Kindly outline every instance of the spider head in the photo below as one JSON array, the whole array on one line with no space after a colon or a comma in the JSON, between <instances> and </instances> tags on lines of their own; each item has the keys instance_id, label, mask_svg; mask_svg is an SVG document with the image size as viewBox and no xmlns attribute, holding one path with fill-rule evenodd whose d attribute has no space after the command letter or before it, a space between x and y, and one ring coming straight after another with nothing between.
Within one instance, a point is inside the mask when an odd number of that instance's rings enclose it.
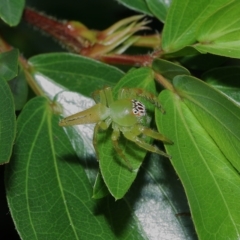
<instances>
[{"instance_id":1,"label":"spider head","mask_svg":"<svg viewBox=\"0 0 240 240\"><path fill-rule=\"evenodd\" d=\"M142 123L144 117L145 119L146 113L145 106L140 102L138 100L130 99L122 99L115 101L109 106L110 110L110 116L113 122L117 123L120 126L125 127L129 127L134 125L138 123Z\"/></svg>"},{"instance_id":2,"label":"spider head","mask_svg":"<svg viewBox=\"0 0 240 240\"><path fill-rule=\"evenodd\" d=\"M133 99L132 100L132 110L133 114L137 116L138 117L142 117L146 115L146 110L144 104L143 104L137 100Z\"/></svg>"}]
</instances>

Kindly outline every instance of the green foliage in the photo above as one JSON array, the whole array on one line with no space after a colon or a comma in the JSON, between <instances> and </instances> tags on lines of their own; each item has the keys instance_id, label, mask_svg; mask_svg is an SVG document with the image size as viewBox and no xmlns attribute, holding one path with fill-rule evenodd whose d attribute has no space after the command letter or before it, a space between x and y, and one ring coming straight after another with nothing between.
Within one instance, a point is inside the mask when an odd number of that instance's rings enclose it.
<instances>
[{"instance_id":1,"label":"green foliage","mask_svg":"<svg viewBox=\"0 0 240 240\"><path fill-rule=\"evenodd\" d=\"M239 160L239 141L240 135L239 131L240 123L239 119L240 115L240 109L234 103L206 84L190 76L178 76L174 78L174 84L179 95L174 94L167 90L163 91L160 95L160 99L168 111L165 117L156 112L156 121L159 128L168 137L174 141L174 145L165 147L172 157L171 161L185 187L196 229L200 239L210 239L214 237L217 239L237 239L239 234L239 230L236 224L240 221L239 216L240 205L238 200L240 196ZM215 220L209 219L210 214ZM224 221L224 225L220 224Z\"/></svg>"},{"instance_id":2,"label":"green foliage","mask_svg":"<svg viewBox=\"0 0 240 240\"><path fill-rule=\"evenodd\" d=\"M127 0L119 0L120 3L130 8L131 9L138 11L139 11L145 14L152 15L152 13L148 7L147 2L146 4L145 0L132 0L131 2Z\"/></svg>"},{"instance_id":3,"label":"green foliage","mask_svg":"<svg viewBox=\"0 0 240 240\"><path fill-rule=\"evenodd\" d=\"M0 162L1 164L9 162L11 155L16 129L16 121L14 103L13 96L7 81L13 78L17 75L18 59L18 52L15 48L14 50L10 51L0 54L0 74L1 72L0 81Z\"/></svg>"},{"instance_id":4,"label":"green foliage","mask_svg":"<svg viewBox=\"0 0 240 240\"><path fill-rule=\"evenodd\" d=\"M240 43L239 36L240 26L240 17L238 13L240 6L240 1L233 1L226 5L225 7L221 8L204 21L199 28L197 32L197 39L199 43L194 47L201 52L207 52L224 56L234 57L235 58L240 58L240 52L238 48ZM234 19L234 21L231 20Z\"/></svg>"},{"instance_id":5,"label":"green foliage","mask_svg":"<svg viewBox=\"0 0 240 240\"><path fill-rule=\"evenodd\" d=\"M97 239L99 235L104 239L114 239L114 234L108 226L107 214L103 207L101 208L102 203L97 203L91 199L92 192L91 186L77 157L63 129L58 126L58 116L54 114L52 106L46 98L38 97L32 100L25 106L18 119L18 130L11 164L8 165L6 175L6 186L9 205L22 239L43 239L49 236L53 239L73 239ZM123 239L131 239L138 234L136 224L131 225L124 229L123 235ZM95 217L92 217L93 212L99 212ZM22 231L23 227L27 231Z\"/></svg>"},{"instance_id":6,"label":"green foliage","mask_svg":"<svg viewBox=\"0 0 240 240\"><path fill-rule=\"evenodd\" d=\"M11 155L11 153L15 136L16 128L16 120L14 111L15 111L13 99L10 89L6 81L6 80L1 77L0 78L0 162L1 164L9 162Z\"/></svg>"},{"instance_id":7,"label":"green foliage","mask_svg":"<svg viewBox=\"0 0 240 240\"><path fill-rule=\"evenodd\" d=\"M8 81L9 80L10 80L17 76L18 72L18 51L17 49L13 49L13 50L0 54L0 67L1 77Z\"/></svg>"},{"instance_id":8,"label":"green foliage","mask_svg":"<svg viewBox=\"0 0 240 240\"><path fill-rule=\"evenodd\" d=\"M19 65L18 71L18 75L12 79L8 81L14 100L15 110L20 110L23 108L27 101L28 95L28 87L26 79L26 76L22 67L20 66Z\"/></svg>"},{"instance_id":9,"label":"green foliage","mask_svg":"<svg viewBox=\"0 0 240 240\"><path fill-rule=\"evenodd\" d=\"M190 108L191 112L195 115L199 122L206 130L229 161L236 169L238 171L240 171L240 164L238 160L240 153L239 145L240 137L240 108L220 93L202 82L191 77L181 76L177 76L174 80L174 84L180 96L185 99L186 105Z\"/></svg>"},{"instance_id":10,"label":"green foliage","mask_svg":"<svg viewBox=\"0 0 240 240\"><path fill-rule=\"evenodd\" d=\"M106 86L111 86L119 80L124 74L118 69L84 57L72 54L64 53L53 53L51 54L43 54L35 56L29 59L29 63L31 66L31 71L34 78L40 81L44 78L49 81L53 81L59 84L69 90L79 92L86 96L90 96L96 90L101 89Z\"/></svg>"},{"instance_id":11,"label":"green foliage","mask_svg":"<svg viewBox=\"0 0 240 240\"><path fill-rule=\"evenodd\" d=\"M227 3L234 2L235 5L239 1L223 0L216 0L212 1L204 0L200 2L196 1L188 0L184 0L182 1L173 1L168 13L166 21L163 32L162 47L167 52L174 52L179 50L182 48L192 44L196 42L199 28L204 26L204 22L220 9L224 7ZM212 26L209 25L208 29L212 32ZM238 11L237 7L234 11Z\"/></svg>"},{"instance_id":12,"label":"green foliage","mask_svg":"<svg viewBox=\"0 0 240 240\"><path fill-rule=\"evenodd\" d=\"M156 18L165 23L161 36L160 57L155 59L146 67L141 67L125 72L116 67L79 55L67 53L53 53L36 55L27 60L18 62L19 55L16 49L0 54L0 163L6 163L5 180L6 193L10 211L16 228L21 238L25 240L40 239L194 239L238 239L240 234L240 176L239 151L240 135L240 85L239 81L240 35L239 21L240 3L235 0L215 0L211 1L175 0L171 1L143 0L127 1L119 0L123 5ZM165 110L165 115L156 109L154 118L153 107L142 100L149 110L148 115L153 121L149 124L174 142L174 145L165 145L166 152L172 156L170 160L145 151L121 136L120 145L134 169L131 173L114 149L111 140L112 128L98 133L99 162L97 162L92 144L93 125L76 126L63 129L57 125L61 118L86 109L94 104L90 94L106 86L111 86L116 99L118 91L124 87L138 87L159 95L159 99ZM18 25L23 9L24 1L0 1L0 17L10 26ZM16 131L15 110L18 110L17 127ZM190 206L191 218L187 216ZM160 147L164 147L158 142L153 142ZM28 96L28 87L32 90ZM168 89L162 90L162 86Z\"/></svg>"},{"instance_id":13,"label":"green foliage","mask_svg":"<svg viewBox=\"0 0 240 240\"><path fill-rule=\"evenodd\" d=\"M166 16L167 16L168 8L170 7L171 1L159 0L146 0L148 7L153 15L154 16L159 19L159 21L165 22Z\"/></svg>"},{"instance_id":14,"label":"green foliage","mask_svg":"<svg viewBox=\"0 0 240 240\"><path fill-rule=\"evenodd\" d=\"M180 65L175 64L169 61L168 61L161 59L155 59L152 64L152 68L155 72L159 73L167 79L172 80L175 76L180 75L189 75L190 73L188 70Z\"/></svg>"},{"instance_id":15,"label":"green foliage","mask_svg":"<svg viewBox=\"0 0 240 240\"><path fill-rule=\"evenodd\" d=\"M0 5L0 16L5 22L11 26L15 26L20 22L22 13L24 7L25 1L23 0L1 0Z\"/></svg>"}]
</instances>

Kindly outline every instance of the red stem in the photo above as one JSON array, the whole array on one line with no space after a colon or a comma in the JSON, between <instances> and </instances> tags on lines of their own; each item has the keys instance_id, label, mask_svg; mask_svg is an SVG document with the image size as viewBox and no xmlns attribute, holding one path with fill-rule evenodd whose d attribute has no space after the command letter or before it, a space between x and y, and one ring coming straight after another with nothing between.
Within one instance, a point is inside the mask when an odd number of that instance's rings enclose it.
<instances>
[{"instance_id":1,"label":"red stem","mask_svg":"<svg viewBox=\"0 0 240 240\"><path fill-rule=\"evenodd\" d=\"M147 66L151 65L153 58L149 55L121 55L115 54L113 55L104 55L100 57L100 60L103 62L110 64L119 64L135 66Z\"/></svg>"},{"instance_id":2,"label":"red stem","mask_svg":"<svg viewBox=\"0 0 240 240\"><path fill-rule=\"evenodd\" d=\"M29 8L26 8L23 14L23 19L27 22L33 26L34 26L53 37L62 43L73 52L77 53L81 53L81 49L85 46L83 44L84 40L81 41L72 36L71 36L70 32L67 27L64 23L56 20L34 10Z\"/></svg>"}]
</instances>

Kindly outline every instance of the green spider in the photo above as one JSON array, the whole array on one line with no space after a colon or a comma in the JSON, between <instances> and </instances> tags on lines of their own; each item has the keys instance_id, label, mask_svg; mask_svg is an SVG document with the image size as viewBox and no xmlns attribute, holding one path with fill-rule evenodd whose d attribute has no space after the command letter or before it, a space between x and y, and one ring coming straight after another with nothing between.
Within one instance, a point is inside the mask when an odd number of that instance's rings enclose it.
<instances>
[{"instance_id":1,"label":"green spider","mask_svg":"<svg viewBox=\"0 0 240 240\"><path fill-rule=\"evenodd\" d=\"M84 124L97 123L94 129L93 144L97 154L97 134L100 127L103 130L107 130L110 125L112 124L113 131L111 137L115 150L127 164L128 168L132 170L132 166L117 143L120 136L120 132L129 140L134 142L143 149L168 157L170 156L157 147L146 142L139 136L143 135L148 136L154 139L160 140L166 143L172 144L171 141L161 134L143 125L144 119L146 116L146 109L143 103L142 103L135 98L140 97L145 99L153 104L164 113L160 103L155 95L138 88L132 88L128 89L124 88L119 91L117 100L113 100L112 88L108 87L104 89L94 92L93 97L96 103L94 106L81 112L71 115L63 119L59 122L59 126L67 126Z\"/></svg>"}]
</instances>

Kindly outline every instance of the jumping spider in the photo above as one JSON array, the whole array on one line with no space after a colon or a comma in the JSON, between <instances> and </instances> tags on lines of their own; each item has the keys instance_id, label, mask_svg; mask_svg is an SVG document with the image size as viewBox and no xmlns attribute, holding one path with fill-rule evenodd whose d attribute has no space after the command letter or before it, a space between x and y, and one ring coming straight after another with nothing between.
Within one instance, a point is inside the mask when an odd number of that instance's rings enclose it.
<instances>
[{"instance_id":1,"label":"jumping spider","mask_svg":"<svg viewBox=\"0 0 240 240\"><path fill-rule=\"evenodd\" d=\"M93 95L94 99L97 104L90 108L62 119L59 123L60 126L65 126L95 123L97 124L94 129L93 144L97 154L97 134L100 127L103 130L107 130L110 125L112 125L113 131L111 137L115 150L125 161L130 170L132 167L130 163L119 146L118 141L121 131L125 138L136 143L139 146L144 149L164 156L169 157L166 153L162 151L157 147L146 142L139 136L142 135L148 136L154 139L160 140L167 143L172 144L172 142L164 136L156 131L144 126L142 123L146 113L145 105L134 98L138 97L142 97L153 104L163 112L161 105L156 96L141 89L135 88L126 89L124 88L119 91L117 100L113 100L112 88L108 87L104 89L96 91Z\"/></svg>"}]
</instances>

